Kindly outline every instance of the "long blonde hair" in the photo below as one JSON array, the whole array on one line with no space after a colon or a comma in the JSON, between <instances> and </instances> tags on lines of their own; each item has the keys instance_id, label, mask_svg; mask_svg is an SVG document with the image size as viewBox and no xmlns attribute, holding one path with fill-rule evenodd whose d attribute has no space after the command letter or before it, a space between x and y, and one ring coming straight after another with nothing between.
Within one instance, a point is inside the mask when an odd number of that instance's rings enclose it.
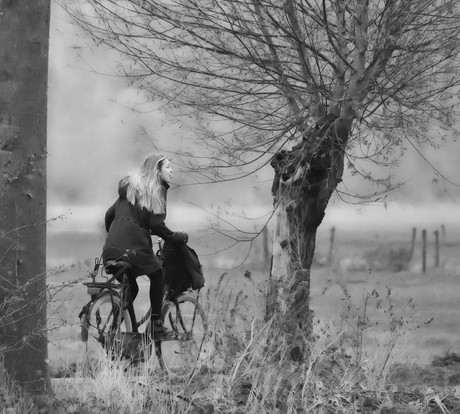
<instances>
[{"instance_id":1,"label":"long blonde hair","mask_svg":"<svg viewBox=\"0 0 460 414\"><path fill-rule=\"evenodd\" d=\"M162 193L162 185L160 175L160 171L162 164L166 157L161 154L153 154L145 160L138 171L132 173L122 180L122 185L127 185L127 200L133 205L137 203L140 207L156 214L166 213L166 201Z\"/></svg>"}]
</instances>

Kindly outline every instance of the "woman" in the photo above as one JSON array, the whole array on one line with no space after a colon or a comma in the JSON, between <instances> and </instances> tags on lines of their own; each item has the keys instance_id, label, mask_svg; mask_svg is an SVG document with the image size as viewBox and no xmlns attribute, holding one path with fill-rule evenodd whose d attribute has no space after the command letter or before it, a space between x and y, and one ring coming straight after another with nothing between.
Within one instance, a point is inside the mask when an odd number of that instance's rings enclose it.
<instances>
[{"instance_id":1,"label":"woman","mask_svg":"<svg viewBox=\"0 0 460 414\"><path fill-rule=\"evenodd\" d=\"M159 321L161 310L164 284L161 263L153 252L151 234L156 235L167 241L187 243L188 235L183 232L173 232L164 223L166 216L166 196L172 177L173 170L170 161L164 156L160 154L153 154L144 161L139 170L121 180L118 189L119 198L109 209L105 216L105 225L108 233L103 250L103 257L104 263L110 260L125 260L133 266L128 273L131 301L128 306L129 313L134 317L134 308L132 303L138 294L139 289L136 278L142 275L147 275L150 280L150 289L149 293L152 311L151 317L152 331L155 338L159 338L166 332ZM138 327L133 327L136 332Z\"/></svg>"}]
</instances>

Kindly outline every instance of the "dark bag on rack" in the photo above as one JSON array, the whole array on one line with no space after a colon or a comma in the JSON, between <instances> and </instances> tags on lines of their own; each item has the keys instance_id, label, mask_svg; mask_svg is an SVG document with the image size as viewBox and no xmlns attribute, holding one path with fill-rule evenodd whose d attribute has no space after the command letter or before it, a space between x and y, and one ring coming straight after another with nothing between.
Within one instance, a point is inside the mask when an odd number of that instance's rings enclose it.
<instances>
[{"instance_id":1,"label":"dark bag on rack","mask_svg":"<svg viewBox=\"0 0 460 414\"><path fill-rule=\"evenodd\" d=\"M169 285L171 290L174 294L178 294L190 288L194 290L201 289L205 283L203 271L198 256L194 250L185 244L166 241L163 246L164 260L163 266L165 273L165 283Z\"/></svg>"}]
</instances>

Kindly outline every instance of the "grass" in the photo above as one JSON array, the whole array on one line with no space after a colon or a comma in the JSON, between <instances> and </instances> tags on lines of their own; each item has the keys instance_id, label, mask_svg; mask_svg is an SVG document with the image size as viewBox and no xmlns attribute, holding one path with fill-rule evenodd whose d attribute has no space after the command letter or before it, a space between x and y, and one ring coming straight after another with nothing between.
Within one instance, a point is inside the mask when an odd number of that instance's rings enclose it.
<instances>
[{"instance_id":1,"label":"grass","mask_svg":"<svg viewBox=\"0 0 460 414\"><path fill-rule=\"evenodd\" d=\"M340 317L345 298L343 291L343 285L347 288L350 295L358 302L362 302L366 294L374 289L384 296L390 288L395 315L403 317L406 324L407 351L404 358L407 363L416 363L420 365L430 364L434 357L450 352L460 352L460 345L458 335L460 331L460 308L458 307L460 278L454 273L449 270L441 271L431 274L421 274L410 272L401 272L397 274L381 272L371 275L354 273L353 277L361 277L363 281L358 283L337 284L333 281L327 283L327 269L318 269L312 276L313 297L312 306L319 318L330 317L338 321ZM384 317L383 310L373 309L370 316L375 320ZM376 329L372 336L377 338L383 332Z\"/></svg>"},{"instance_id":2,"label":"grass","mask_svg":"<svg viewBox=\"0 0 460 414\"><path fill-rule=\"evenodd\" d=\"M441 373L449 372L443 364L451 368L460 360L451 355L451 361L440 357L432 370L416 371L398 364L398 355L394 348L383 348L380 354L389 357L383 360L364 353L360 358L345 350L347 346L356 346L356 335L344 335L346 325L327 320L315 323L313 342L304 338L310 350L308 357L300 362L293 362L289 355L289 341L271 320L266 323L247 314L245 304L238 292L231 295L224 291L228 282L223 278L209 295L210 302L205 302L213 330L209 339L213 349L198 374L190 381L148 374L141 369L126 369L126 365L104 358L92 377L82 377L78 365L75 375L66 380L54 380L54 397L48 401L46 413L141 413L339 413L362 412L389 413L456 412L460 407L460 388L455 384L447 384ZM40 413L39 406L22 396L22 413ZM428 382L428 386L419 383L422 375ZM390 329L393 320L390 315L386 328ZM405 333L395 331L395 339L399 338ZM348 317L353 320L356 315L351 310ZM256 287L252 292L254 297L259 298ZM10 389L8 395L18 391ZM444 387L438 384L444 379ZM417 374L418 384L414 383Z\"/></svg>"},{"instance_id":3,"label":"grass","mask_svg":"<svg viewBox=\"0 0 460 414\"><path fill-rule=\"evenodd\" d=\"M410 228L405 233L376 237L372 234L355 236L337 233L333 265L314 267L311 278L312 294L311 306L315 313L314 341L305 343L311 353L303 362L295 363L288 357L289 339L271 322L263 322L264 296L267 270L258 259L261 247L242 268L232 269L223 274L211 257L204 260L208 282L201 295L210 322L209 354L205 364L192 381L180 382L164 377L158 372L153 376L142 370L126 370L121 366L104 358L94 378L82 377L79 358L83 348L78 337L78 313L88 297L79 282L68 287L68 282L84 275L92 264L87 252L99 250L98 238L92 247L87 239L69 241L69 234L58 239L59 250L51 261L54 265L61 256L66 266L48 278L56 291L50 306L50 361L52 376L67 379L53 379L54 396L44 401L33 401L4 378L0 377L0 413L145 413L149 412L200 413L341 413L358 412L379 413L460 412L460 361L458 296L460 280L457 253L459 246L454 235L441 246L442 267L435 269L430 261L427 273L420 272L420 244L416 245L412 268L402 272L365 270L351 271L334 265L344 258L355 257L393 240L403 245L410 236ZM329 252L328 236L326 231L318 237L318 257ZM148 301L147 289L142 289L138 304L140 313ZM85 246L80 252L74 244Z\"/></svg>"}]
</instances>

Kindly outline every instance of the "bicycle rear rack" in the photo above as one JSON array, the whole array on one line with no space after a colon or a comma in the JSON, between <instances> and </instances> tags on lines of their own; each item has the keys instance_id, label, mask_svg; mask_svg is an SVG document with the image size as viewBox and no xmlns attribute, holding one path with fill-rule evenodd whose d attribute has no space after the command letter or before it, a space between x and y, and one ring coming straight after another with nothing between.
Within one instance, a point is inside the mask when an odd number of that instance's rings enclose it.
<instances>
[{"instance_id":1,"label":"bicycle rear rack","mask_svg":"<svg viewBox=\"0 0 460 414\"><path fill-rule=\"evenodd\" d=\"M84 282L86 283L82 283L87 286L87 293L91 295L92 296L99 294L102 290L107 289L121 289L121 285L119 284L112 283L106 282Z\"/></svg>"},{"instance_id":2,"label":"bicycle rear rack","mask_svg":"<svg viewBox=\"0 0 460 414\"><path fill-rule=\"evenodd\" d=\"M127 269L131 268L130 264L124 261L115 260L109 261L104 265L100 259L96 257L95 261L95 265L93 271L88 275L93 279L89 282L82 283L87 287L87 293L93 296L98 294L105 289L121 289L121 283L115 283L115 281L120 281L120 279L125 273ZM112 276L107 280L103 282L96 282L96 278L100 270L103 277L102 273L104 269L106 271L107 275L111 274ZM119 269L114 272L112 271L115 269Z\"/></svg>"}]
</instances>

